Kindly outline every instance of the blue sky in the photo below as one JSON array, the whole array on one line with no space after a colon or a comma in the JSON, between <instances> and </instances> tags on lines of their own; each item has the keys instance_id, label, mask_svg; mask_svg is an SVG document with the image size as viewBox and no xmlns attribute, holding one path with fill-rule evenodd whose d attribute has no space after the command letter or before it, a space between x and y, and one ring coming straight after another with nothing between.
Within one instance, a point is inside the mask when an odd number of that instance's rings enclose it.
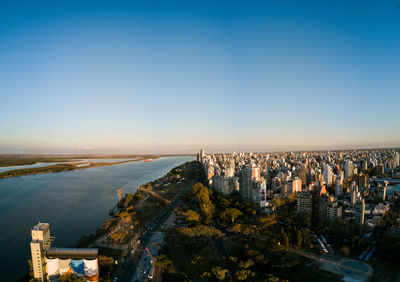
<instances>
[{"instance_id":1,"label":"blue sky","mask_svg":"<svg viewBox=\"0 0 400 282\"><path fill-rule=\"evenodd\" d=\"M400 1L187 1L0 1L0 153L189 153L203 146L209 151L266 151L400 146Z\"/></svg>"}]
</instances>

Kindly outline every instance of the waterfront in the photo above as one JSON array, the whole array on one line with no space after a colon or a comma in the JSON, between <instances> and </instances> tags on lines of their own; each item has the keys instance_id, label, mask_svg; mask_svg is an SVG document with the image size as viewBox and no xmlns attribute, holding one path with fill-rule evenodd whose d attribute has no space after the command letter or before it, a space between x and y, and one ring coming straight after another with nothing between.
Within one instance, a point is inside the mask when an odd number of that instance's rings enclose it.
<instances>
[{"instance_id":1,"label":"waterfront","mask_svg":"<svg viewBox=\"0 0 400 282\"><path fill-rule=\"evenodd\" d=\"M0 271L7 276L2 277L2 281L11 281L17 278L27 271L27 260L30 256L29 244L30 238L30 228L39 221L49 222L52 235L56 237L54 246L67 247L73 245L82 235L93 234L108 216L109 209L117 202L117 189L121 188L126 192L135 192L139 185L158 178L166 174L170 169L194 158L186 156L187 157L172 157L157 159L150 163L138 161L102 167L56 173L52 173L0 179L0 222L1 226L0 241L3 247L2 251Z\"/></svg>"}]
</instances>

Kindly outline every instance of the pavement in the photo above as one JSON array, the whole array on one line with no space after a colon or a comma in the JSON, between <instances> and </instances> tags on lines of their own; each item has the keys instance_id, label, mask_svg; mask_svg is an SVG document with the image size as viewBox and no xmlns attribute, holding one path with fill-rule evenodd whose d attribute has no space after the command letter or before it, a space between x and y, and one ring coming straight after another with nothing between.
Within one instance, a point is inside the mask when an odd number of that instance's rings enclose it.
<instances>
[{"instance_id":1,"label":"pavement","mask_svg":"<svg viewBox=\"0 0 400 282\"><path fill-rule=\"evenodd\" d=\"M335 255L331 255L327 254L323 255L319 255L301 250L289 248L288 251L292 252L298 255L304 256L314 260L321 269L344 276L345 277L349 277L358 281L368 281L372 275L373 269L370 265L363 261L352 259Z\"/></svg>"}]
</instances>

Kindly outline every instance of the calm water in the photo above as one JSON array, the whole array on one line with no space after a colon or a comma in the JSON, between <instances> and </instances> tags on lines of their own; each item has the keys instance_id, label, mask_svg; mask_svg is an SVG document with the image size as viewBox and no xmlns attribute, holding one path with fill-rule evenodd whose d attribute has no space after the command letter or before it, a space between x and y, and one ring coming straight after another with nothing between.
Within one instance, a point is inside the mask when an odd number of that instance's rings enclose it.
<instances>
[{"instance_id":1,"label":"calm water","mask_svg":"<svg viewBox=\"0 0 400 282\"><path fill-rule=\"evenodd\" d=\"M49 222L51 235L57 237L53 246L68 247L74 244L84 235L92 233L109 217L108 212L117 203L117 189L121 188L126 192L135 192L140 185L163 176L172 168L188 161L194 160L194 157L170 157L153 160L150 164L142 161L120 164L109 166L64 172L24 176L13 178L0 179L0 243L1 247L0 264L1 281L13 281L27 271L27 260L30 256L30 228L38 222Z\"/></svg>"}]
</instances>

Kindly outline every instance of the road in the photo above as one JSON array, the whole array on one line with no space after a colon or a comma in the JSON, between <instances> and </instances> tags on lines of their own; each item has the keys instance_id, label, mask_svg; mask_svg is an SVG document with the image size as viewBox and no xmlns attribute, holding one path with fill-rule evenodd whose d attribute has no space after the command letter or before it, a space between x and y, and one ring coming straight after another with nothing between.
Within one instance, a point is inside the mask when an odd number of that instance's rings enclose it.
<instances>
[{"instance_id":1,"label":"road","mask_svg":"<svg viewBox=\"0 0 400 282\"><path fill-rule=\"evenodd\" d=\"M136 247L133 251L132 256L128 258L124 264L124 268L120 272L118 281L126 282L130 281L134 281L134 276L135 271L139 271L140 262L143 258L143 254L153 235L168 218L172 212L178 205L180 200L180 196L191 188L193 184L198 181L193 181L183 190L177 194L167 207L164 210L161 215L156 217L147 225L147 229L140 235L139 239L140 243L136 245Z\"/></svg>"},{"instance_id":2,"label":"road","mask_svg":"<svg viewBox=\"0 0 400 282\"><path fill-rule=\"evenodd\" d=\"M145 281L154 278L154 264L158 255L159 248L163 242L163 232L155 232L151 238L145 252L142 255L139 261L138 266L136 270L133 275L132 281L138 282L141 281Z\"/></svg>"}]
</instances>

